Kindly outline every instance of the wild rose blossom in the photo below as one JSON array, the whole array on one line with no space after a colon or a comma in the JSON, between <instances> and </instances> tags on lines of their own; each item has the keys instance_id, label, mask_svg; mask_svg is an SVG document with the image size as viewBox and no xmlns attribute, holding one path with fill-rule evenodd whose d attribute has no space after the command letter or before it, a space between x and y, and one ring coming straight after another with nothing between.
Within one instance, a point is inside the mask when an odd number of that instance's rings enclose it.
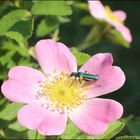
<instances>
[{"instance_id":1,"label":"wild rose blossom","mask_svg":"<svg viewBox=\"0 0 140 140\"><path fill-rule=\"evenodd\" d=\"M125 21L127 16L125 12L121 10L112 11L109 6L103 6L101 2L97 0L88 0L89 9L92 16L97 19L102 20L106 22L110 25L114 27L115 29L121 33L125 40L129 43L131 43L132 39L132 37L129 29L124 25L124 21Z\"/></svg>"},{"instance_id":2,"label":"wild rose blossom","mask_svg":"<svg viewBox=\"0 0 140 140\"><path fill-rule=\"evenodd\" d=\"M125 76L123 72L120 68L116 66L112 66L113 60L111 53L100 53L95 55L89 59L85 65L80 68L79 72L85 72L99 76L99 80L91 82L87 82L83 80L74 80L74 78L70 76L71 73L77 71L76 59L66 46L60 42L56 42L52 40L47 39L45 40L41 40L36 44L35 49L37 59L41 67L43 72L37 70L33 68L25 66L17 66L11 69L8 74L9 78L8 80L4 82L1 88L4 96L8 99L13 102L21 103L25 104L19 111L17 117L19 122L25 127L30 129L37 130L40 134L45 135L59 135L63 133L65 129L68 117L79 129L89 135L99 135L103 133L107 130L109 123L118 119L122 116L123 108L121 104L115 101L110 99L106 99L98 98L98 96L106 94L114 91L120 88L124 84L125 80Z\"/></svg>"}]
</instances>

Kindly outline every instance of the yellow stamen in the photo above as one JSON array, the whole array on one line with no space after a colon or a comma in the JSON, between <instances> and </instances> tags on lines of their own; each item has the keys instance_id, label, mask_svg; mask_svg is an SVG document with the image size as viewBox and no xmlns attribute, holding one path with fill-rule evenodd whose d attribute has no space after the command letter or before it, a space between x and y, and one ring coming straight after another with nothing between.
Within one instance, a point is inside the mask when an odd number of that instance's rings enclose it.
<instances>
[{"instance_id":1,"label":"yellow stamen","mask_svg":"<svg viewBox=\"0 0 140 140\"><path fill-rule=\"evenodd\" d=\"M114 14L109 6L105 6L105 12L107 17L111 20L116 23L123 23L123 21Z\"/></svg>"},{"instance_id":2,"label":"yellow stamen","mask_svg":"<svg viewBox=\"0 0 140 140\"><path fill-rule=\"evenodd\" d=\"M49 101L51 107L52 106L55 110L60 111L71 111L75 108L76 108L82 104L85 98L86 100L87 96L84 92L85 90L89 90L87 88L83 87L84 83L84 80L80 78L79 80L75 80L73 84L73 77L72 77L68 75L63 72L62 73L60 76L53 77L51 81L46 81L41 91L46 97Z\"/></svg>"}]
</instances>

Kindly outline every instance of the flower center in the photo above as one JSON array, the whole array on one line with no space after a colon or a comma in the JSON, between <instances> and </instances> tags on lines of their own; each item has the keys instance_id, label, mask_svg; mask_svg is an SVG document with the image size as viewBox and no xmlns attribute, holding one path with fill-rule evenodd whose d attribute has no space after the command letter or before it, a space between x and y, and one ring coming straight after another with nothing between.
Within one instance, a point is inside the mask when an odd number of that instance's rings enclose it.
<instances>
[{"instance_id":1,"label":"flower center","mask_svg":"<svg viewBox=\"0 0 140 140\"><path fill-rule=\"evenodd\" d=\"M105 6L105 12L107 17L112 21L116 23L123 23L123 21L118 17L114 14L109 6Z\"/></svg>"},{"instance_id":2,"label":"flower center","mask_svg":"<svg viewBox=\"0 0 140 140\"><path fill-rule=\"evenodd\" d=\"M57 76L53 78L50 80L46 80L41 90L41 91L47 100L47 104L48 103L50 104L48 106L52 108L50 109L56 110L62 112L66 112L71 111L75 108L76 108L82 104L85 98L86 100L87 96L84 92L85 90L89 90L85 87L83 87L84 83L84 80L80 79L76 79L68 75L68 74L63 73L59 76Z\"/></svg>"}]
</instances>

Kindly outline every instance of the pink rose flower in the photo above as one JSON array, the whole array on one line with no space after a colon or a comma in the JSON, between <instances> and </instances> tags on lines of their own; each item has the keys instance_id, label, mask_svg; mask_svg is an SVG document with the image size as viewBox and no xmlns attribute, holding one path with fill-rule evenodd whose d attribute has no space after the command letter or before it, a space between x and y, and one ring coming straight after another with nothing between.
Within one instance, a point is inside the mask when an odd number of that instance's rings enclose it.
<instances>
[{"instance_id":1,"label":"pink rose flower","mask_svg":"<svg viewBox=\"0 0 140 140\"><path fill-rule=\"evenodd\" d=\"M132 36L129 29L124 25L124 22L127 16L125 12L121 10L113 11L111 10L109 6L105 6L105 8L100 1L96 0L88 0L89 9L92 16L97 19L102 20L106 22L112 26L118 31L119 31L127 42L130 43L132 42Z\"/></svg>"},{"instance_id":2,"label":"pink rose flower","mask_svg":"<svg viewBox=\"0 0 140 140\"><path fill-rule=\"evenodd\" d=\"M17 117L19 122L25 127L30 129L37 130L40 134L45 135L59 135L63 133L65 129L68 117L79 129L89 135L99 135L103 133L107 130L109 123L118 119L122 116L123 112L123 108L121 104L115 101L110 99L106 99L98 98L98 96L106 94L114 91L120 88L124 84L125 80L125 76L123 72L120 68L116 66L112 66L113 60L111 53L100 53L93 56L89 60L85 65L81 67L79 71L83 72L87 71L87 73L97 75L99 76L99 80L95 81L89 82L82 80L76 80L69 75L73 72L77 72L77 68L76 59L67 47L64 44L47 39L45 40L41 40L36 44L35 49L37 59L41 67L43 72L37 70L33 68L25 66L17 66L11 69L8 74L9 79L3 83L2 87L1 87L3 95L9 100L13 102L21 103L25 104L19 111Z\"/></svg>"}]
</instances>

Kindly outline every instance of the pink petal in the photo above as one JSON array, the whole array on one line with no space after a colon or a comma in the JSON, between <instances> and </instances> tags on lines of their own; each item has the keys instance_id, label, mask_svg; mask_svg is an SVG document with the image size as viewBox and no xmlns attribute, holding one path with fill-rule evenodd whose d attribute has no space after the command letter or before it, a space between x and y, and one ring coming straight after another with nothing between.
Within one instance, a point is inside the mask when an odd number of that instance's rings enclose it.
<instances>
[{"instance_id":1,"label":"pink petal","mask_svg":"<svg viewBox=\"0 0 140 140\"><path fill-rule=\"evenodd\" d=\"M125 12L121 10L117 10L113 12L120 20L125 21L127 16Z\"/></svg>"},{"instance_id":2,"label":"pink petal","mask_svg":"<svg viewBox=\"0 0 140 140\"><path fill-rule=\"evenodd\" d=\"M115 66L111 66L104 68L99 75L100 79L98 80L97 81L97 82L92 85L90 85L90 89L91 88L87 93L89 94L89 97L95 97L109 93L119 89L120 88L121 88L125 81L125 76L123 72L119 67Z\"/></svg>"},{"instance_id":3,"label":"pink petal","mask_svg":"<svg viewBox=\"0 0 140 140\"><path fill-rule=\"evenodd\" d=\"M11 101L15 102L24 103L32 102L32 101L36 100L36 99L35 95L40 87L39 83L44 80L46 79L44 75L39 71L29 67L23 66L16 66L10 70L8 74L9 78L10 79L5 82L4 82L1 88L3 93L5 97Z\"/></svg>"},{"instance_id":4,"label":"pink petal","mask_svg":"<svg viewBox=\"0 0 140 140\"><path fill-rule=\"evenodd\" d=\"M35 48L36 54L38 61L42 68L46 75L47 74L54 74L54 72L58 72L56 73L59 74L62 72L60 71L65 71L66 73L70 73L77 70L76 60L75 58L69 50L64 44L58 42L58 43L52 40L46 39L47 40L42 40L37 43Z\"/></svg>"},{"instance_id":5,"label":"pink petal","mask_svg":"<svg viewBox=\"0 0 140 140\"><path fill-rule=\"evenodd\" d=\"M45 80L46 79L42 72L39 71L30 67L24 66L15 66L17 67L13 67L9 72L8 75L10 79L15 80L22 83L23 85L26 84L30 85L34 87L37 87L39 84L38 83Z\"/></svg>"},{"instance_id":6,"label":"pink petal","mask_svg":"<svg viewBox=\"0 0 140 140\"><path fill-rule=\"evenodd\" d=\"M32 102L36 100L35 95L36 94L38 89L36 88L34 88L31 86L18 81L9 79L10 80L5 81L2 86L1 89L4 96L9 100L13 102L23 103L27 103Z\"/></svg>"},{"instance_id":7,"label":"pink petal","mask_svg":"<svg viewBox=\"0 0 140 140\"><path fill-rule=\"evenodd\" d=\"M63 133L65 129L67 121L67 116L64 114L57 112L52 112L54 111L45 110L47 111L46 114L47 114L45 119L43 121L39 126L38 128L38 132L43 135L49 135L47 136L52 135L59 135Z\"/></svg>"},{"instance_id":8,"label":"pink petal","mask_svg":"<svg viewBox=\"0 0 140 140\"><path fill-rule=\"evenodd\" d=\"M123 25L117 25L115 26L116 30L118 30L122 35L127 42L130 43L132 42L132 36L130 31L127 27L122 24Z\"/></svg>"},{"instance_id":9,"label":"pink petal","mask_svg":"<svg viewBox=\"0 0 140 140\"><path fill-rule=\"evenodd\" d=\"M124 84L125 80L125 76L123 72L119 67L113 66L112 65L113 59L111 54L107 53L100 53L95 55L94 55L85 65L81 67L80 71L84 72L87 71L87 73L100 76L99 77L99 80L95 81L97 82L93 82L89 85L90 89L90 90L86 92L88 93L89 97L94 97L109 93L114 91L118 89Z\"/></svg>"},{"instance_id":10,"label":"pink petal","mask_svg":"<svg viewBox=\"0 0 140 140\"><path fill-rule=\"evenodd\" d=\"M98 19L105 19L106 18L105 11L104 7L100 1L96 0L95 2L95 0L91 1L93 0L88 0L89 9L92 16Z\"/></svg>"},{"instance_id":11,"label":"pink petal","mask_svg":"<svg viewBox=\"0 0 140 140\"><path fill-rule=\"evenodd\" d=\"M76 109L72 112L71 112L69 116L73 123L82 131L88 134L89 135L100 135L104 133L107 130L108 126L109 123L118 119L122 116L123 112L123 108L121 104L113 100L107 99L103 99L93 98L95 99L85 101L84 105L80 107L76 111Z\"/></svg>"},{"instance_id":12,"label":"pink petal","mask_svg":"<svg viewBox=\"0 0 140 140\"><path fill-rule=\"evenodd\" d=\"M87 73L97 75L95 74L99 74L101 70L105 67L110 66L112 65L113 61L112 55L109 53L99 53L93 56L81 67L79 71L83 72L87 71Z\"/></svg>"},{"instance_id":13,"label":"pink petal","mask_svg":"<svg viewBox=\"0 0 140 140\"><path fill-rule=\"evenodd\" d=\"M109 19L107 19L107 22L111 25L117 29L115 30L118 30L122 35L127 42L130 43L132 42L132 36L129 29L125 26L124 27L123 23L116 23ZM115 11L113 12L120 20L124 21L125 20L127 16L125 12L120 10Z\"/></svg>"},{"instance_id":14,"label":"pink petal","mask_svg":"<svg viewBox=\"0 0 140 140\"><path fill-rule=\"evenodd\" d=\"M66 126L67 118L68 117L64 114L59 114L61 113L51 111L44 107L38 102L34 103L31 103L25 106L19 110L18 115L18 119L21 124L25 127L29 129L37 129L40 134L45 135L58 135L62 134Z\"/></svg>"},{"instance_id":15,"label":"pink petal","mask_svg":"<svg viewBox=\"0 0 140 140\"><path fill-rule=\"evenodd\" d=\"M41 123L46 117L46 109L41 106L41 104L37 103L31 103L27 105L26 105L19 110L18 115L18 121L25 127L31 129L37 129Z\"/></svg>"}]
</instances>

